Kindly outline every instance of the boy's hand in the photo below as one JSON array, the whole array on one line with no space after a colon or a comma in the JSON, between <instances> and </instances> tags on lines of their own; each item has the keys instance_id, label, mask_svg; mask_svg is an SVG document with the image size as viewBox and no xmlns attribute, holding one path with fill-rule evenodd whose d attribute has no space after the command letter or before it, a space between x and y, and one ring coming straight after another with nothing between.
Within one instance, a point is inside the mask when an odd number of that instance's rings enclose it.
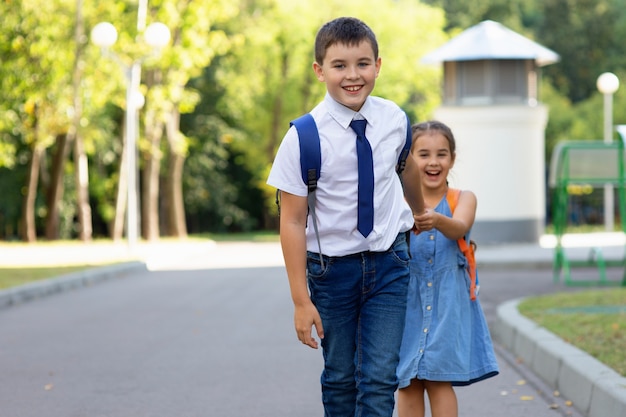
<instances>
[{"instance_id":1,"label":"boy's hand","mask_svg":"<svg viewBox=\"0 0 626 417\"><path fill-rule=\"evenodd\" d=\"M317 349L318 347L318 341L311 335L313 326L315 326L316 332L319 338L323 339L324 336L321 318L316 308L310 301L309 303L299 306L295 306L294 320L296 333L299 340L304 344L312 348Z\"/></svg>"},{"instance_id":2,"label":"boy's hand","mask_svg":"<svg viewBox=\"0 0 626 417\"><path fill-rule=\"evenodd\" d=\"M418 215L414 215L414 221L418 231L427 231L437 227L438 215L435 210L430 208L426 208L422 213Z\"/></svg>"}]
</instances>

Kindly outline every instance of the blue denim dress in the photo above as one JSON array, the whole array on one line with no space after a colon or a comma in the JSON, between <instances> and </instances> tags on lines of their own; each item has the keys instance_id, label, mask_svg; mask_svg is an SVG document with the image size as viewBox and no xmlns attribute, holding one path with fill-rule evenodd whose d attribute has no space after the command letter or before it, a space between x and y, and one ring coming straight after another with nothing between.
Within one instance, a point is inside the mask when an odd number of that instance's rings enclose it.
<instances>
[{"instance_id":1,"label":"blue denim dress","mask_svg":"<svg viewBox=\"0 0 626 417\"><path fill-rule=\"evenodd\" d=\"M499 371L488 327L479 300L471 301L469 292L470 280L466 269L467 263L455 240L450 240L437 230L432 230L411 235L410 244L411 259L410 264L411 274L409 287L405 326L398 369L399 388L407 387L412 379L450 382L456 386L467 385L497 375ZM444 197L435 210L450 217L452 213Z\"/></svg>"}]
</instances>

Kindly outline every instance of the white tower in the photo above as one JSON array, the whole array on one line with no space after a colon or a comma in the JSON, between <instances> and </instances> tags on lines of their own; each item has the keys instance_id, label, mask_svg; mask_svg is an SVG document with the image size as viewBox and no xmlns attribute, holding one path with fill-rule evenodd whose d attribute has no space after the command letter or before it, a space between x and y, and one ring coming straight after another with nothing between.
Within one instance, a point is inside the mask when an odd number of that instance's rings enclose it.
<instances>
[{"instance_id":1,"label":"white tower","mask_svg":"<svg viewBox=\"0 0 626 417\"><path fill-rule=\"evenodd\" d=\"M547 109L538 102L539 68L558 61L559 55L493 21L485 21L466 30L443 46L424 57L422 61L426 63L443 63L443 105L435 111L434 118L451 126L457 142L457 156L455 166L450 175L451 187L474 190L478 199L478 209L471 237L481 244L537 242L544 230L546 211L545 127L548 119Z\"/></svg>"}]
</instances>

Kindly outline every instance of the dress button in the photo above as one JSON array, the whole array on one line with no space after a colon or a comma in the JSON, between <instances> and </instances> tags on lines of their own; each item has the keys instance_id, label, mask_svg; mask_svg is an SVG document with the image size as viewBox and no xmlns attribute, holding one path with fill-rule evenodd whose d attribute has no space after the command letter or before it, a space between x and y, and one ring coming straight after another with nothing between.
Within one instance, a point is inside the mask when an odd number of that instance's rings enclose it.
<instances>
[{"instance_id":1,"label":"dress button","mask_svg":"<svg viewBox=\"0 0 626 417\"><path fill-rule=\"evenodd\" d=\"M429 332L428 331L428 328L424 328L423 331L425 333Z\"/></svg>"},{"instance_id":2,"label":"dress button","mask_svg":"<svg viewBox=\"0 0 626 417\"><path fill-rule=\"evenodd\" d=\"M431 310L431 306L430 305L425 308L429 311Z\"/></svg>"},{"instance_id":3,"label":"dress button","mask_svg":"<svg viewBox=\"0 0 626 417\"><path fill-rule=\"evenodd\" d=\"M427 285L428 287L432 287L433 283L432 285L432 282L428 282Z\"/></svg>"},{"instance_id":4,"label":"dress button","mask_svg":"<svg viewBox=\"0 0 626 417\"><path fill-rule=\"evenodd\" d=\"M434 240L435 238L435 236L433 235L431 235L429 236L430 240Z\"/></svg>"},{"instance_id":5,"label":"dress button","mask_svg":"<svg viewBox=\"0 0 626 417\"><path fill-rule=\"evenodd\" d=\"M430 264L434 263L433 262L432 259L429 259L428 262Z\"/></svg>"}]
</instances>

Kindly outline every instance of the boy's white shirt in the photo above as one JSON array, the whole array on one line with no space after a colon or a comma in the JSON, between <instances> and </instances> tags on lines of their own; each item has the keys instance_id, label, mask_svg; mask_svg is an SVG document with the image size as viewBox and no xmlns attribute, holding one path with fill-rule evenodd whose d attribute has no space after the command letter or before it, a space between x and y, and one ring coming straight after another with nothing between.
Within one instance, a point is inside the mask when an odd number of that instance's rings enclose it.
<instances>
[{"instance_id":1,"label":"boy's white shirt","mask_svg":"<svg viewBox=\"0 0 626 417\"><path fill-rule=\"evenodd\" d=\"M414 223L409 205L405 201L401 183L395 170L399 155L406 141L407 123L405 113L392 101L370 96L358 113L338 103L327 94L324 100L311 111L319 130L322 161L321 172L316 195L316 212L322 251L327 256L343 256L364 251L383 251L389 249L399 233L409 230ZM356 137L349 125L352 119L367 119L366 135L370 143L374 160L374 229L366 239L357 231L357 186L358 182ZM296 129L292 127L287 132L279 148L267 181L269 185L294 195L307 196L307 189L301 177L299 140ZM318 248L310 212L306 232L308 250L317 252Z\"/></svg>"}]
</instances>

